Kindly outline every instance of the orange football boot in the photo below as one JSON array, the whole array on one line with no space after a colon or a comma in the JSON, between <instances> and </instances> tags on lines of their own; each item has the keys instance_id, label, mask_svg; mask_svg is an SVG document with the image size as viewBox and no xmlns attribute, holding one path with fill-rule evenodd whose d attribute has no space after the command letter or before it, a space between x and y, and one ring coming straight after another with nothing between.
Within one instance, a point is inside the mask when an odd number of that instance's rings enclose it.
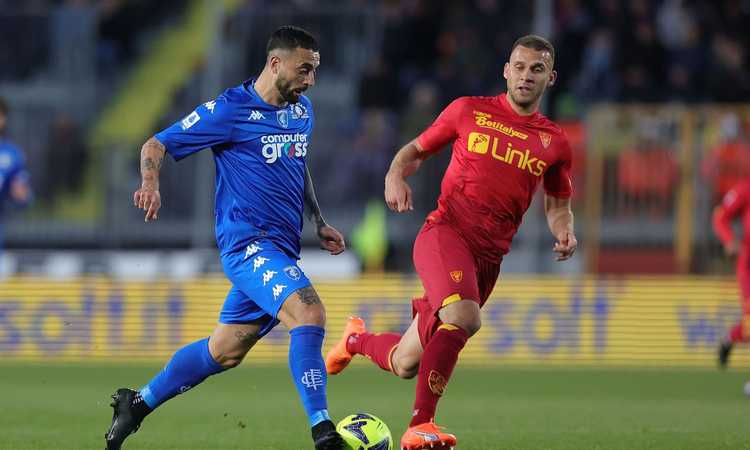
<instances>
[{"instance_id":1,"label":"orange football boot","mask_svg":"<svg viewBox=\"0 0 750 450\"><path fill-rule=\"evenodd\" d=\"M344 370L351 361L354 355L347 351L346 345L349 338L352 334L360 334L366 332L365 324L363 318L353 316L348 318L342 337L329 351L326 355L325 362L327 373L333 375L337 374Z\"/></svg>"},{"instance_id":2,"label":"orange football boot","mask_svg":"<svg viewBox=\"0 0 750 450\"><path fill-rule=\"evenodd\" d=\"M457 444L457 440L455 435L442 432L439 426L432 422L428 422L408 428L402 437L400 443L401 450L420 450L424 449L441 450L452 450Z\"/></svg>"}]
</instances>

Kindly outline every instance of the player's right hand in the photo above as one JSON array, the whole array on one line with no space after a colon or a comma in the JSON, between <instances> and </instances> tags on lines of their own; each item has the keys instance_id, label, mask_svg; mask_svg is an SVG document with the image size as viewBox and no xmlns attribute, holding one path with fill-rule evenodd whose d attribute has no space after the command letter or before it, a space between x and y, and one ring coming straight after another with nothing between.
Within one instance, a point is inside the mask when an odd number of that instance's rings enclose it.
<instances>
[{"instance_id":1,"label":"player's right hand","mask_svg":"<svg viewBox=\"0 0 750 450\"><path fill-rule=\"evenodd\" d=\"M413 210L412 196L412 192L410 187L402 176L388 174L385 179L385 201L389 208L396 212L403 212Z\"/></svg>"},{"instance_id":2,"label":"player's right hand","mask_svg":"<svg viewBox=\"0 0 750 450\"><path fill-rule=\"evenodd\" d=\"M158 219L158 212L161 206L160 192L156 189L146 187L142 187L135 191L133 199L134 199L134 205L138 208L146 211L144 221L146 222Z\"/></svg>"}]
</instances>

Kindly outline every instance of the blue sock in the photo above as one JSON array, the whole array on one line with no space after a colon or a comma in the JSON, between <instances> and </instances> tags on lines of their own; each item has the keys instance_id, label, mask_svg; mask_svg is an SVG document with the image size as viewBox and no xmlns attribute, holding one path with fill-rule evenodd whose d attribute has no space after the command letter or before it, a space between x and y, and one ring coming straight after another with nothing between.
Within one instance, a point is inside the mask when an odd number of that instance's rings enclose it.
<instances>
[{"instance_id":1,"label":"blue sock","mask_svg":"<svg viewBox=\"0 0 750 450\"><path fill-rule=\"evenodd\" d=\"M310 422L311 427L325 420L330 420L327 409L327 400L326 393L327 375L321 351L325 332L323 328L316 326L307 325L297 327L289 331L291 337L289 349L289 365L293 379Z\"/></svg>"},{"instance_id":2,"label":"blue sock","mask_svg":"<svg viewBox=\"0 0 750 450\"><path fill-rule=\"evenodd\" d=\"M140 392L145 402L152 410L166 401L179 394L183 393L199 384L208 377L225 369L215 361L208 350L208 337L187 345L178 350L167 364Z\"/></svg>"}]
</instances>

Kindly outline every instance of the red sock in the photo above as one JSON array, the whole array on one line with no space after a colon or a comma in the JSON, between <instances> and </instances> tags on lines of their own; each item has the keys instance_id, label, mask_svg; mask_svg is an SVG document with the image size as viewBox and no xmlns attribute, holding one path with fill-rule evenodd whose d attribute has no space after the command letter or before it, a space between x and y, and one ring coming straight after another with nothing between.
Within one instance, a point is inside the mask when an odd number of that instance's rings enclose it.
<instances>
[{"instance_id":1,"label":"red sock","mask_svg":"<svg viewBox=\"0 0 750 450\"><path fill-rule=\"evenodd\" d=\"M734 326L730 331L729 336L730 341L733 343L745 342L748 340L748 336L746 334L744 324L744 320Z\"/></svg>"},{"instance_id":2,"label":"red sock","mask_svg":"<svg viewBox=\"0 0 750 450\"><path fill-rule=\"evenodd\" d=\"M443 393L458 359L459 354L468 340L468 333L461 328L451 324L442 324L432 337L424 350L419 369L414 410L410 427L434 420L437 404Z\"/></svg>"},{"instance_id":3,"label":"red sock","mask_svg":"<svg viewBox=\"0 0 750 450\"><path fill-rule=\"evenodd\" d=\"M401 339L401 335L394 333L381 333L379 334L367 333L351 335L347 341L347 351L353 354L362 354L384 370L392 372L390 358L392 352Z\"/></svg>"}]
</instances>

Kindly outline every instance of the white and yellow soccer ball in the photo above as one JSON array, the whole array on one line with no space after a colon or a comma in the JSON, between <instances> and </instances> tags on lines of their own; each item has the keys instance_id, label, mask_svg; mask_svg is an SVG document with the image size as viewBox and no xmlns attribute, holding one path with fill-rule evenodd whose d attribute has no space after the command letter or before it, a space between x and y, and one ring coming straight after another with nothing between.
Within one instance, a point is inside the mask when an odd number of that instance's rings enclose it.
<instances>
[{"instance_id":1,"label":"white and yellow soccer ball","mask_svg":"<svg viewBox=\"0 0 750 450\"><path fill-rule=\"evenodd\" d=\"M393 450L393 441L391 433L387 425L381 420L375 416L367 413L358 413L346 417L338 423L336 429L346 442L351 450Z\"/></svg>"}]
</instances>

